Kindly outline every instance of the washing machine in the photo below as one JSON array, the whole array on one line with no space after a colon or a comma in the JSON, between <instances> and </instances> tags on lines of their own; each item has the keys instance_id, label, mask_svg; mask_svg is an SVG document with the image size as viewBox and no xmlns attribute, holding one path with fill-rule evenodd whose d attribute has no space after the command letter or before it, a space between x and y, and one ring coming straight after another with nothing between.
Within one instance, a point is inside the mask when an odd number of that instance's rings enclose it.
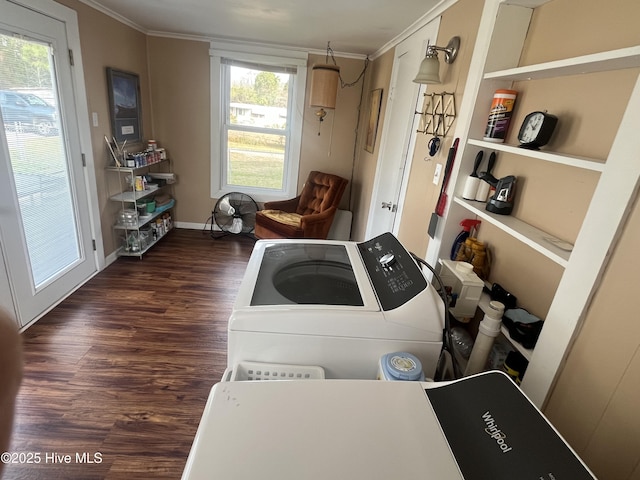
<instances>
[{"instance_id":1,"label":"washing machine","mask_svg":"<svg viewBox=\"0 0 640 480\"><path fill-rule=\"evenodd\" d=\"M221 382L213 386L207 402L182 476L183 480L233 479L237 480L270 479L288 480L365 479L483 480L544 479L596 480L593 474L543 415L506 374L494 370L451 382L387 382L371 380L301 380Z\"/></svg>"},{"instance_id":2,"label":"washing machine","mask_svg":"<svg viewBox=\"0 0 640 480\"><path fill-rule=\"evenodd\" d=\"M243 361L320 366L325 369L325 378L376 379L380 357L385 354L399 351L412 353L421 361L426 377L433 378L442 346L444 323L444 304L436 289L429 283L413 257L390 232L362 243L325 240L259 240L255 244L228 323L228 369Z\"/></svg>"}]
</instances>

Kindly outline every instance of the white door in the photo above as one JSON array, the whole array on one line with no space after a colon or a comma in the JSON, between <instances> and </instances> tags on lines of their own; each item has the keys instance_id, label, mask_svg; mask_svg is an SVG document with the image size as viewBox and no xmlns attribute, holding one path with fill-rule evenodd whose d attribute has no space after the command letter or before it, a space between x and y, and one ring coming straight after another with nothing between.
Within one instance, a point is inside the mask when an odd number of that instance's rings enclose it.
<instances>
[{"instance_id":1,"label":"white door","mask_svg":"<svg viewBox=\"0 0 640 480\"><path fill-rule=\"evenodd\" d=\"M73 88L74 83L65 23L33 10L0 0L0 112L3 123L0 128L0 264L5 268L11 291L12 304L7 307L15 312L20 324L24 326L45 312L90 277L98 269L92 240L88 198L80 142L80 137Z\"/></svg>"},{"instance_id":2,"label":"white door","mask_svg":"<svg viewBox=\"0 0 640 480\"><path fill-rule=\"evenodd\" d=\"M374 182L374 188L369 213L365 238L371 238L385 232L397 233L402 211L402 201L406 192L406 184L414 149L416 127L419 118L415 113L417 105L422 105L421 97L424 91L424 87L413 82L421 62L425 55L427 43L435 44L440 20L439 16L395 47L395 57L384 120L380 151Z\"/></svg>"}]
</instances>

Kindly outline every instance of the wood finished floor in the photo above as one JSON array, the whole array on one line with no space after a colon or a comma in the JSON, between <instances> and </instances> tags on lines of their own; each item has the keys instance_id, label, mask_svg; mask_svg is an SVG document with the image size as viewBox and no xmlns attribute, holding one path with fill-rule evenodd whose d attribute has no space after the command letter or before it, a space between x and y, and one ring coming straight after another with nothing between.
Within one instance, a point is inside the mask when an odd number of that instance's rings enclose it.
<instances>
[{"instance_id":1,"label":"wood finished floor","mask_svg":"<svg viewBox=\"0 0 640 480\"><path fill-rule=\"evenodd\" d=\"M210 389L221 377L226 366L227 321L253 245L250 238L229 236L216 240L197 230L175 230L142 258L120 258L23 333L25 356L25 375L18 398L11 452L41 452L41 464L5 466L3 479L180 479ZM76 453L101 454L101 463L76 464ZM53 464L45 459L46 453L72 456L71 464Z\"/></svg>"}]
</instances>

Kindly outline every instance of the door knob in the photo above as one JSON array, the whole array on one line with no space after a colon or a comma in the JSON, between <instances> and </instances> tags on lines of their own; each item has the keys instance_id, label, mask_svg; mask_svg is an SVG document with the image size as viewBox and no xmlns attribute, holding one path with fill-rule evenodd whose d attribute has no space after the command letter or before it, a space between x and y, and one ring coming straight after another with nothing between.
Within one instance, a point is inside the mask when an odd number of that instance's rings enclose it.
<instances>
[{"instance_id":1,"label":"door knob","mask_svg":"<svg viewBox=\"0 0 640 480\"><path fill-rule=\"evenodd\" d=\"M382 208L384 209L385 208L392 212L396 212L397 208L397 205L396 205L391 202L382 202L381 207Z\"/></svg>"}]
</instances>

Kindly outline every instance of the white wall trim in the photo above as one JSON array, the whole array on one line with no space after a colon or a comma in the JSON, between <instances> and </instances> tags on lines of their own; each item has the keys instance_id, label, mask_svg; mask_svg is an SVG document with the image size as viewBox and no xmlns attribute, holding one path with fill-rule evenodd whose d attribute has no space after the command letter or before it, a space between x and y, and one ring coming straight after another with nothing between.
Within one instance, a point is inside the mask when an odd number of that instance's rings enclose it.
<instances>
[{"instance_id":1,"label":"white wall trim","mask_svg":"<svg viewBox=\"0 0 640 480\"><path fill-rule=\"evenodd\" d=\"M138 24L106 7L92 0L78 0L82 3L97 10L113 19L149 36L181 40L204 42L221 42L232 43L238 45L244 45L255 48L264 47L266 43L261 43L245 40L241 40L222 37L196 35L188 34L173 33L146 29ZM275 44L269 44L271 48L282 50L287 50L293 52L304 52L310 54L325 55L327 50L311 49L305 49L295 46ZM364 60L368 55L354 53L334 51L334 55L338 57Z\"/></svg>"},{"instance_id":2,"label":"white wall trim","mask_svg":"<svg viewBox=\"0 0 640 480\"><path fill-rule=\"evenodd\" d=\"M150 33L143 27L139 25L127 18L115 12L92 0L78 0L82 3L90 7L95 9L119 22L124 24L140 32L146 34Z\"/></svg>"},{"instance_id":3,"label":"white wall trim","mask_svg":"<svg viewBox=\"0 0 640 480\"><path fill-rule=\"evenodd\" d=\"M202 224L191 222L175 222L175 228L180 229L202 230L204 232L209 232L211 228L211 222L207 221L209 222ZM214 230L220 231L217 226L214 220Z\"/></svg>"},{"instance_id":4,"label":"white wall trim","mask_svg":"<svg viewBox=\"0 0 640 480\"><path fill-rule=\"evenodd\" d=\"M273 63L284 63L289 65L306 66L308 55L306 51L299 49L280 48L266 45L247 42L241 42L213 40L210 43L210 56L232 56L250 61L260 61L264 63L265 57L273 59Z\"/></svg>"},{"instance_id":5,"label":"white wall trim","mask_svg":"<svg viewBox=\"0 0 640 480\"><path fill-rule=\"evenodd\" d=\"M78 0L82 3L136 30L149 36L169 38L173 39L206 42L225 42L255 46L264 46L264 43L210 36L204 36L148 30L127 18L115 12L92 0ZM455 4L459 0L443 0L398 35L389 41L375 52L367 57L374 60L404 40ZM271 47L283 50L298 51L303 51L309 54L326 55L326 50L312 49L302 49L297 46L272 44ZM334 55L338 57L364 60L368 55L346 52L340 52L334 51Z\"/></svg>"},{"instance_id":6,"label":"white wall trim","mask_svg":"<svg viewBox=\"0 0 640 480\"><path fill-rule=\"evenodd\" d=\"M406 29L375 52L375 53L369 57L374 60L399 44L418 31L426 25L444 13L448 9L457 3L459 0L442 0L442 1L421 17Z\"/></svg>"}]
</instances>

